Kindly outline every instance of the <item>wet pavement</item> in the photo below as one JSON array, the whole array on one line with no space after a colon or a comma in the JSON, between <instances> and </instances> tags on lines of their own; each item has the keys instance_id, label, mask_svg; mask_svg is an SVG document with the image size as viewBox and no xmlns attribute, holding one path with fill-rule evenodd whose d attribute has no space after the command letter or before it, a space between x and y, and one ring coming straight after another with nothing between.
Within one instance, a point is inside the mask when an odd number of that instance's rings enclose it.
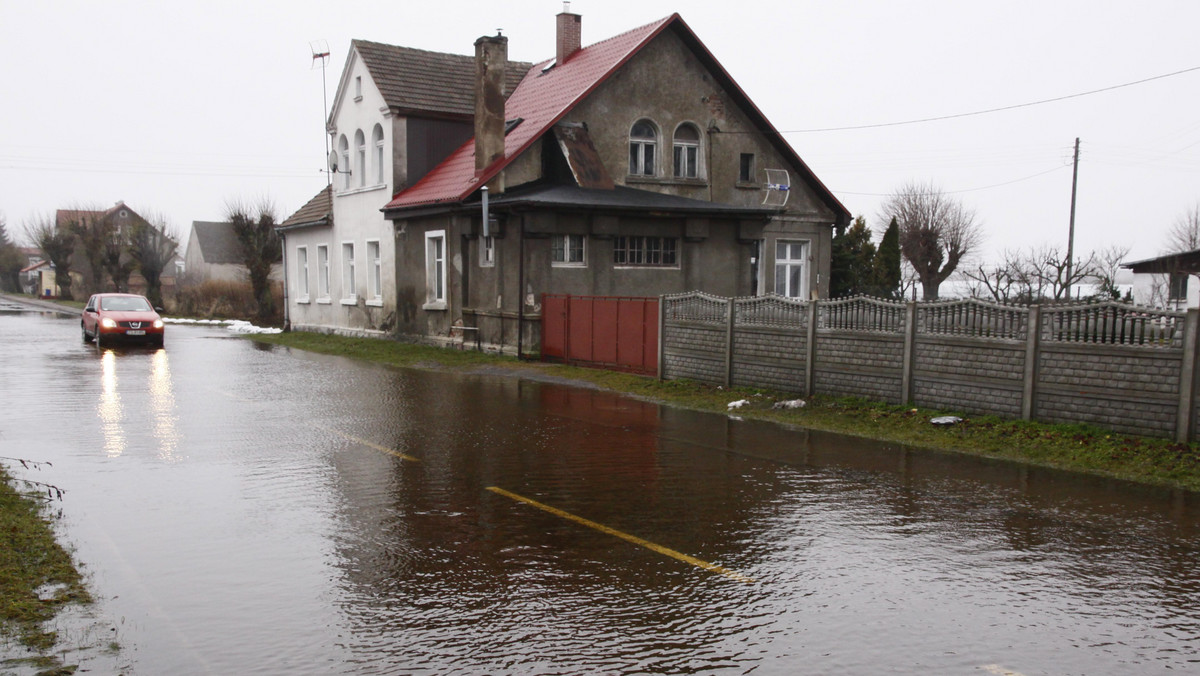
<instances>
[{"instance_id":1,"label":"wet pavement","mask_svg":"<svg viewBox=\"0 0 1200 676\"><path fill-rule=\"evenodd\" d=\"M50 461L53 467L16 473L64 488L62 538L75 550L98 600L86 626L68 623L63 633L90 648L66 656L97 673L162 674L794 673L1055 674L1200 673L1200 496L1001 463L903 448L665 408L600 392L502 377L394 369L255 344L216 327L168 326L166 349L97 349L80 341L77 317L0 310L0 455Z\"/></svg>"}]
</instances>

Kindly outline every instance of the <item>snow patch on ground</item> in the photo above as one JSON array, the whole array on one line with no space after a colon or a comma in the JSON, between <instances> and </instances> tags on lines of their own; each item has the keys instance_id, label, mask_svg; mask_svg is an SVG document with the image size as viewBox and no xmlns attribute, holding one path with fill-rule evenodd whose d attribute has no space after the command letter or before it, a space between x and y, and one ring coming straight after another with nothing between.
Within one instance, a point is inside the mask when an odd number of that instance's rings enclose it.
<instances>
[{"instance_id":1,"label":"snow patch on ground","mask_svg":"<svg viewBox=\"0 0 1200 676\"><path fill-rule=\"evenodd\" d=\"M163 318L164 323L173 324L182 324L226 326L230 332L240 334L277 334L282 332L281 328L259 327L247 321L241 320L221 320L178 318Z\"/></svg>"}]
</instances>

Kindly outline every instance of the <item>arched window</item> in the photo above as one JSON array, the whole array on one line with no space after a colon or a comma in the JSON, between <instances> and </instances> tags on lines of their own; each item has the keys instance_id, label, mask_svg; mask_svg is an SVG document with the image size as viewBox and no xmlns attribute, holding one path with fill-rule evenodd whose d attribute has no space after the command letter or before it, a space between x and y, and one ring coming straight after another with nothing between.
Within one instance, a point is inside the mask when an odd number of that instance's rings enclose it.
<instances>
[{"instance_id":1,"label":"arched window","mask_svg":"<svg viewBox=\"0 0 1200 676\"><path fill-rule=\"evenodd\" d=\"M683 124L676 129L673 141L674 176L678 178L695 178L699 176L700 142L700 135L696 127L690 124Z\"/></svg>"},{"instance_id":2,"label":"arched window","mask_svg":"<svg viewBox=\"0 0 1200 676\"><path fill-rule=\"evenodd\" d=\"M383 130L380 124L376 124L373 130L372 137L372 144L374 156L375 176L377 185L386 183L386 174L384 156L384 147Z\"/></svg>"},{"instance_id":3,"label":"arched window","mask_svg":"<svg viewBox=\"0 0 1200 676\"><path fill-rule=\"evenodd\" d=\"M358 176L357 185L362 186L366 185L366 158L367 154L364 134L360 128L355 134L356 161L355 168L355 172Z\"/></svg>"},{"instance_id":4,"label":"arched window","mask_svg":"<svg viewBox=\"0 0 1200 676\"><path fill-rule=\"evenodd\" d=\"M657 134L655 126L647 120L640 120L631 127L629 146L629 174L636 176L654 176L656 172L656 160Z\"/></svg>"},{"instance_id":5,"label":"arched window","mask_svg":"<svg viewBox=\"0 0 1200 676\"><path fill-rule=\"evenodd\" d=\"M343 133L339 138L338 147L338 153L340 160L338 171L342 176L341 185L343 190L349 189L351 185L350 162L349 144L346 137Z\"/></svg>"}]
</instances>

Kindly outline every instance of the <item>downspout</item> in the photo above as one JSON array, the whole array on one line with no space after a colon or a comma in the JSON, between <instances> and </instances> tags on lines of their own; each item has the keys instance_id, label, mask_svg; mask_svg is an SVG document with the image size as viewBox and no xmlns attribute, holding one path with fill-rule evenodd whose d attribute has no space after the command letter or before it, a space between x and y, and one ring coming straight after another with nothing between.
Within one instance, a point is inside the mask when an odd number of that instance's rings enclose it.
<instances>
[{"instance_id":1,"label":"downspout","mask_svg":"<svg viewBox=\"0 0 1200 676\"><path fill-rule=\"evenodd\" d=\"M525 299L524 294L525 241L524 234L524 218L522 214L519 220L519 271L518 278L519 282L518 295L518 325L517 348L517 356L518 360L523 359L523 335Z\"/></svg>"},{"instance_id":2,"label":"downspout","mask_svg":"<svg viewBox=\"0 0 1200 676\"><path fill-rule=\"evenodd\" d=\"M284 274L283 297L284 324L283 329L286 333L291 331L288 295L289 277L289 267L287 263L286 248L286 233L279 233L281 248L281 260Z\"/></svg>"}]
</instances>

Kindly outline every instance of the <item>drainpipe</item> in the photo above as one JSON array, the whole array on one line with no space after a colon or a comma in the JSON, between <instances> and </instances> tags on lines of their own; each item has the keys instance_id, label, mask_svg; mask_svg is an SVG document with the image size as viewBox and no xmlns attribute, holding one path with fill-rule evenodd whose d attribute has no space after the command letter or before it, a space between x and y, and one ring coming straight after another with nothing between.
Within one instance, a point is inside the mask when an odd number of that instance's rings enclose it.
<instances>
[{"instance_id":1,"label":"drainpipe","mask_svg":"<svg viewBox=\"0 0 1200 676\"><path fill-rule=\"evenodd\" d=\"M283 287L284 323L283 330L290 333L290 317L288 295L289 269L287 264L286 247L286 233L279 233L281 248L281 262L283 269L284 282Z\"/></svg>"},{"instance_id":2,"label":"drainpipe","mask_svg":"<svg viewBox=\"0 0 1200 676\"><path fill-rule=\"evenodd\" d=\"M519 257L518 320L517 351L518 360L523 359L523 332L525 299L524 284L525 252L524 223L524 217L522 214L519 220Z\"/></svg>"}]
</instances>

